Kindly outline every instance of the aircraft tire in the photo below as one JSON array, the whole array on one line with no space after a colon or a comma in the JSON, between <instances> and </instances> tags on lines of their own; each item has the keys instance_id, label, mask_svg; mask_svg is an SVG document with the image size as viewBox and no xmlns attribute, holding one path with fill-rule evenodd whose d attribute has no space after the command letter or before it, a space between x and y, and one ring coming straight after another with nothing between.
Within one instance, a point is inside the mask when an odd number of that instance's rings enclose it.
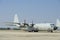
<instances>
[{"instance_id":1,"label":"aircraft tire","mask_svg":"<svg viewBox=\"0 0 60 40\"><path fill-rule=\"evenodd\" d=\"M34 32L32 31L27 31L30 32Z\"/></svg>"},{"instance_id":2,"label":"aircraft tire","mask_svg":"<svg viewBox=\"0 0 60 40\"><path fill-rule=\"evenodd\" d=\"M54 30L49 30L47 31L52 33L53 31Z\"/></svg>"},{"instance_id":3,"label":"aircraft tire","mask_svg":"<svg viewBox=\"0 0 60 40\"><path fill-rule=\"evenodd\" d=\"M49 31L52 33L53 33L53 30Z\"/></svg>"},{"instance_id":4,"label":"aircraft tire","mask_svg":"<svg viewBox=\"0 0 60 40\"><path fill-rule=\"evenodd\" d=\"M34 32L38 32L38 30L34 30Z\"/></svg>"}]
</instances>

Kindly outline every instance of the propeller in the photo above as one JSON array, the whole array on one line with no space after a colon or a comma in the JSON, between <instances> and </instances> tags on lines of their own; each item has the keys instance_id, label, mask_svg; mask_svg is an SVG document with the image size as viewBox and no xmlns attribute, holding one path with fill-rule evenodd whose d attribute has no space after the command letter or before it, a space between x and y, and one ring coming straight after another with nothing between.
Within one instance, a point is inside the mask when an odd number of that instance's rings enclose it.
<instances>
[{"instance_id":1,"label":"propeller","mask_svg":"<svg viewBox=\"0 0 60 40\"><path fill-rule=\"evenodd\" d=\"M33 20L31 26L32 28L34 25Z\"/></svg>"},{"instance_id":2,"label":"propeller","mask_svg":"<svg viewBox=\"0 0 60 40\"><path fill-rule=\"evenodd\" d=\"M27 24L25 19L23 24L24 28L25 26L29 26L28 22Z\"/></svg>"}]
</instances>

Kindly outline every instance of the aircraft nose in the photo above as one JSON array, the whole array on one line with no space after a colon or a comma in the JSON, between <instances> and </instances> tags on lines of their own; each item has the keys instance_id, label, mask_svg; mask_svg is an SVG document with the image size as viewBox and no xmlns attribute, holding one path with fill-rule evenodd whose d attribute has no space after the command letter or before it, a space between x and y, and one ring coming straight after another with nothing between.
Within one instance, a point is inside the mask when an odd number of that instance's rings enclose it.
<instances>
[{"instance_id":1,"label":"aircraft nose","mask_svg":"<svg viewBox=\"0 0 60 40\"><path fill-rule=\"evenodd\" d=\"M54 26L54 30L57 30L59 28L56 26Z\"/></svg>"}]
</instances>

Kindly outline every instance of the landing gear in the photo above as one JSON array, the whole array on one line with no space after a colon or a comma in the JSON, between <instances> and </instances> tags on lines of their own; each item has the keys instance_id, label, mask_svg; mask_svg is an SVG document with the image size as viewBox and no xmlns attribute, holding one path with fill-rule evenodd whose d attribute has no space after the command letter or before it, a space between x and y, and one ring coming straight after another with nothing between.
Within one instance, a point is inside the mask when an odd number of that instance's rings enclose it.
<instances>
[{"instance_id":1,"label":"landing gear","mask_svg":"<svg viewBox=\"0 0 60 40\"><path fill-rule=\"evenodd\" d=\"M38 30L34 30L34 32L38 32Z\"/></svg>"},{"instance_id":2,"label":"landing gear","mask_svg":"<svg viewBox=\"0 0 60 40\"><path fill-rule=\"evenodd\" d=\"M53 31L54 30L49 31L52 33Z\"/></svg>"},{"instance_id":3,"label":"landing gear","mask_svg":"<svg viewBox=\"0 0 60 40\"><path fill-rule=\"evenodd\" d=\"M49 30L47 31L53 33L53 30Z\"/></svg>"},{"instance_id":4,"label":"landing gear","mask_svg":"<svg viewBox=\"0 0 60 40\"><path fill-rule=\"evenodd\" d=\"M27 31L30 32L34 32L32 31Z\"/></svg>"},{"instance_id":5,"label":"landing gear","mask_svg":"<svg viewBox=\"0 0 60 40\"><path fill-rule=\"evenodd\" d=\"M38 32L38 30L30 30L27 32Z\"/></svg>"}]
</instances>

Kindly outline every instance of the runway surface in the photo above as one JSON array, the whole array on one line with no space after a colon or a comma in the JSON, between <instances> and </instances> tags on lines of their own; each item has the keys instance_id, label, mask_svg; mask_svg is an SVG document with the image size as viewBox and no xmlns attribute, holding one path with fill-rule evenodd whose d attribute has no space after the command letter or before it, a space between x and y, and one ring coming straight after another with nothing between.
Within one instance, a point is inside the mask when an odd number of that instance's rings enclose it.
<instances>
[{"instance_id":1,"label":"runway surface","mask_svg":"<svg viewBox=\"0 0 60 40\"><path fill-rule=\"evenodd\" d=\"M0 40L60 40L60 32L56 32L52 33L48 32L25 32L13 30L0 30Z\"/></svg>"}]
</instances>

